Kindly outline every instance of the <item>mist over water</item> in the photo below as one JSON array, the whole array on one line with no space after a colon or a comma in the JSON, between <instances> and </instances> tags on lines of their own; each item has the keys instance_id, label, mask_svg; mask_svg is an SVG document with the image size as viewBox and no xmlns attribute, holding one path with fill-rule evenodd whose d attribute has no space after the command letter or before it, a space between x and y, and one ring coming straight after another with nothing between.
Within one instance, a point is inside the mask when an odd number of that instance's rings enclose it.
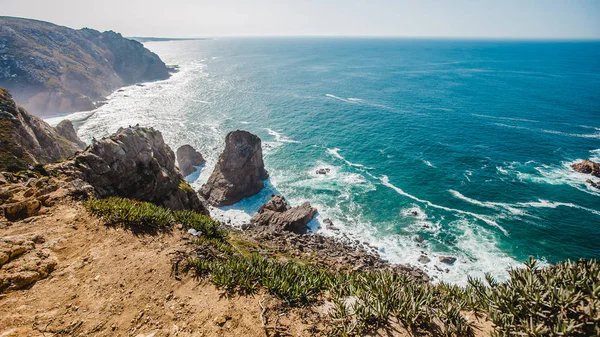
<instances>
[{"instance_id":1,"label":"mist over water","mask_svg":"<svg viewBox=\"0 0 600 337\"><path fill-rule=\"evenodd\" d=\"M467 275L480 276L487 271L502 279L506 270L532 255L549 262L582 257L600 258L600 191L585 185L586 176L569 170L570 163L580 159L600 159L600 43L584 43L369 39L248 38L193 41L146 42L146 46L168 63L181 67L169 80L124 88L110 97L108 104L92 112L77 113L67 117L75 121L81 138L86 141L108 135L123 126L139 124L159 129L172 149L190 143L208 159L200 173L187 178L197 189L207 180L222 149L225 135L231 130L244 129L260 135L270 178L264 191L231 207L213 210L214 215L241 224L273 193L281 193L294 204L309 200L320 212L312 227L329 235L345 235L378 247L382 255L392 261L417 265L438 279L463 284ZM449 267L437 261L439 255L456 256L458 262ZM318 224L330 217L341 233L331 232ZM424 253L433 260L425 265L416 261ZM315 174L318 168L330 168L328 175ZM426 240L422 244L413 240L418 234Z\"/></svg>"}]
</instances>

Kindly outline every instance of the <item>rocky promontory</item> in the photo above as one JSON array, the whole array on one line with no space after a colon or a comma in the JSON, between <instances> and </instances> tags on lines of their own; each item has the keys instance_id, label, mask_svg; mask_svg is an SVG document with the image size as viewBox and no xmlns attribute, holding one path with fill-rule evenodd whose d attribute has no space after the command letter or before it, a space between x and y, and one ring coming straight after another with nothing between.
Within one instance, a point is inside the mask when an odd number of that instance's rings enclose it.
<instances>
[{"instance_id":1,"label":"rocky promontory","mask_svg":"<svg viewBox=\"0 0 600 337\"><path fill-rule=\"evenodd\" d=\"M16 171L26 169L31 165L38 164L45 164L64 159L83 149L85 145L77 136L71 124L68 135L52 127L41 119L30 114L24 109L17 105L8 91L0 88L0 171ZM63 132L69 127L64 125Z\"/></svg>"},{"instance_id":2,"label":"rocky promontory","mask_svg":"<svg viewBox=\"0 0 600 337\"><path fill-rule=\"evenodd\" d=\"M190 145L187 144L182 146L177 149L176 154L178 166L183 175L187 176L191 174L197 170L194 166L199 166L204 164L205 160L202 155L202 154L197 151Z\"/></svg>"},{"instance_id":3,"label":"rocky promontory","mask_svg":"<svg viewBox=\"0 0 600 337\"><path fill-rule=\"evenodd\" d=\"M118 196L130 198L142 201L148 201L174 210L187 209L207 213L195 191L184 181L183 177L175 165L175 156L172 150L165 143L161 133L155 129L136 126L127 128L120 128L115 134L100 140L95 140L91 146L71 161L59 166L64 171L70 171L91 185L100 197L113 196Z\"/></svg>"},{"instance_id":4,"label":"rocky promontory","mask_svg":"<svg viewBox=\"0 0 600 337\"><path fill-rule=\"evenodd\" d=\"M95 108L95 102L102 100L118 87L139 82L167 79L170 71L157 55L151 52L138 42L124 38L119 34L111 31L101 32L87 28L76 30L46 22L28 19L0 16L0 85L10 90L23 107L33 114L38 115L88 110Z\"/></svg>"},{"instance_id":5,"label":"rocky promontory","mask_svg":"<svg viewBox=\"0 0 600 337\"><path fill-rule=\"evenodd\" d=\"M225 142L225 148L219 158L214 170L206 183L202 188L201 193L208 202L213 205L218 206L232 205L244 198L257 194L264 186L263 180L267 179L268 175L265 169L262 154L261 141L259 137L249 132L240 130L236 130L227 134Z\"/></svg>"}]
</instances>

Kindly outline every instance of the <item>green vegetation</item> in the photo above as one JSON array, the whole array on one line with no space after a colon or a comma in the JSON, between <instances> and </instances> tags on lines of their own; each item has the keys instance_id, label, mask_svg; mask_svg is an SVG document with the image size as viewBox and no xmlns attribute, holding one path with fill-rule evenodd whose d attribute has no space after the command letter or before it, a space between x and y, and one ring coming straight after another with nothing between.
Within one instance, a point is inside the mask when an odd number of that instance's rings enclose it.
<instances>
[{"instance_id":1,"label":"green vegetation","mask_svg":"<svg viewBox=\"0 0 600 337\"><path fill-rule=\"evenodd\" d=\"M195 193L194 189L185 181L181 181L178 187L180 189L189 193Z\"/></svg>"},{"instance_id":2,"label":"green vegetation","mask_svg":"<svg viewBox=\"0 0 600 337\"><path fill-rule=\"evenodd\" d=\"M170 230L174 224L180 223L188 228L192 228L201 232L208 237L213 238L221 238L227 235L217 222L205 215L190 211L174 211L146 202L140 202L125 198L114 197L103 199L90 199L83 204L89 212L94 215L103 218L107 225L120 225L132 228L163 231Z\"/></svg>"},{"instance_id":3,"label":"green vegetation","mask_svg":"<svg viewBox=\"0 0 600 337\"><path fill-rule=\"evenodd\" d=\"M472 336L474 332L474 317L486 317L493 322L495 329L491 335L495 337L522 336L571 336L575 337L600 336L600 266L596 260L573 262L569 261L542 268L532 259L522 268L510 270L508 282L497 282L487 274L485 281L470 278L466 287L444 284L423 283L407 275L388 270L364 272L336 272L296 260L280 261L274 258L246 251L240 237L228 233L207 216L188 211L173 212L154 205L120 198L110 198L101 200L92 199L85 203L90 213L103 217L108 223L135 226L171 227L174 223L182 223L205 233L193 241L197 248L195 256L188 259L187 268L195 271L197 276L205 278L229 293L251 294L263 289L283 300L291 306L307 306L328 298L335 304L330 313L331 322L329 332L332 336L353 336L368 333L396 322L402 325L413 335L458 336Z\"/></svg>"}]
</instances>

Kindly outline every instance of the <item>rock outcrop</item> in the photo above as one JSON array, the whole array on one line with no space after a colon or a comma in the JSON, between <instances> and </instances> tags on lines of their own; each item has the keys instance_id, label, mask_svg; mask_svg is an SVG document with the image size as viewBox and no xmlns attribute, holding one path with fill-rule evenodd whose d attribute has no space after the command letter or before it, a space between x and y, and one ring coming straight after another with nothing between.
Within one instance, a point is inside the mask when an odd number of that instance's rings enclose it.
<instances>
[{"instance_id":1,"label":"rock outcrop","mask_svg":"<svg viewBox=\"0 0 600 337\"><path fill-rule=\"evenodd\" d=\"M32 115L17 105L8 91L0 88L0 171L15 171L22 170L33 164L44 164L67 158L83 148L82 143L75 134L71 135L72 140L65 138L54 128L39 118Z\"/></svg>"},{"instance_id":2,"label":"rock outcrop","mask_svg":"<svg viewBox=\"0 0 600 337\"><path fill-rule=\"evenodd\" d=\"M190 145L183 145L177 149L176 154L178 166L183 175L187 176L198 170L194 167L204 164L205 160L201 154L197 151Z\"/></svg>"},{"instance_id":3,"label":"rock outcrop","mask_svg":"<svg viewBox=\"0 0 600 337\"><path fill-rule=\"evenodd\" d=\"M12 236L0 238L0 292L7 290L15 290L22 289L49 275L54 269L56 265L56 261L50 256L50 251L44 247L40 246L44 242L44 238L39 235L34 235L30 236Z\"/></svg>"},{"instance_id":4,"label":"rock outcrop","mask_svg":"<svg viewBox=\"0 0 600 337\"><path fill-rule=\"evenodd\" d=\"M214 170L206 183L202 188L201 193L210 204L218 206L231 205L239 201L244 198L257 194L264 186L263 180L269 177L264 167L262 155L261 141L259 137L246 131L237 130L229 133L226 137L224 151L220 156Z\"/></svg>"},{"instance_id":5,"label":"rock outcrop","mask_svg":"<svg viewBox=\"0 0 600 337\"><path fill-rule=\"evenodd\" d=\"M183 177L175 165L175 155L168 145L166 145L160 132L152 128L136 127L120 128L116 133L109 137L94 141L92 145L74 158L72 162L64 164L63 169L71 169L81 173L81 178L92 186L100 197L112 196L120 196L153 203L177 210L186 209L207 213L199 198L192 188L184 181Z\"/></svg>"},{"instance_id":6,"label":"rock outcrop","mask_svg":"<svg viewBox=\"0 0 600 337\"><path fill-rule=\"evenodd\" d=\"M111 31L101 32L87 28L76 30L41 21L10 17L0 17L0 86L10 89L17 99L27 110L36 115L88 110L95 108L95 102L100 101L117 88L134 83L168 78L169 70L157 55L146 49L141 43L124 38L119 34Z\"/></svg>"},{"instance_id":7,"label":"rock outcrop","mask_svg":"<svg viewBox=\"0 0 600 337\"><path fill-rule=\"evenodd\" d=\"M590 174L596 177L600 177L600 163L596 163L592 161L587 160L583 160L583 161L571 165L571 168L578 172L586 174Z\"/></svg>"},{"instance_id":8,"label":"rock outcrop","mask_svg":"<svg viewBox=\"0 0 600 337\"><path fill-rule=\"evenodd\" d=\"M310 203L306 202L299 206L292 208L282 196L275 196L267 202L255 213L251 219L251 223L255 226L266 226L270 228L274 231L290 231L298 234L302 234L306 233L308 229L307 225L313 218L317 211L315 208L311 207Z\"/></svg>"},{"instance_id":9,"label":"rock outcrop","mask_svg":"<svg viewBox=\"0 0 600 337\"><path fill-rule=\"evenodd\" d=\"M72 123L70 120L66 119L62 121L55 127L58 133L63 137L77 145L79 149L83 149L87 146L78 136Z\"/></svg>"}]
</instances>

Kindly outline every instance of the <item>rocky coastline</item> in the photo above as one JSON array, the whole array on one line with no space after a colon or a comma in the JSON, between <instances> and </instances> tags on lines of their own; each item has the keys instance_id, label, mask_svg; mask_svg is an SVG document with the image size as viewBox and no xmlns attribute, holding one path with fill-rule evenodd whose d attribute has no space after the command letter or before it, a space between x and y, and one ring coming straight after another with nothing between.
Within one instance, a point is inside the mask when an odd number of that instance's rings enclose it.
<instances>
[{"instance_id":1,"label":"rocky coastline","mask_svg":"<svg viewBox=\"0 0 600 337\"><path fill-rule=\"evenodd\" d=\"M190 210L209 215L207 205L228 205L260 192L268 175L264 167L260 138L246 131L239 130L229 133L225 140L225 147L207 183L197 193L182 178L195 166L204 164L204 157L189 145L178 149L177 156L165 142L158 130L136 126L120 129L111 136L93 140L92 144L83 149L85 145L77 136L72 124L68 121L61 122L56 129L46 125L16 105L8 93L3 92L3 111L17 111L28 118L22 118L23 129L35 125L44 125L43 131L36 133L64 139L44 142L44 149L54 144L71 143L68 151L44 160L38 160L33 152L30 159L45 164L43 172L54 172L54 176L45 177L24 167L17 169L24 173L5 173L0 177L2 182L0 210L3 217L8 221L20 221L47 213L55 204L71 197L76 199L97 198L116 196L151 202L175 210ZM375 247L347 238L334 238L311 232L307 226L318 211L308 203L292 207L283 196L275 195L256 212L248 224L231 230L244 239L254 243L249 250L268 256L285 256L336 270L394 270L427 282L430 278L418 268L406 265L393 265L383 260ZM326 225L330 228L336 227L329 221ZM49 273L38 273L42 279ZM23 147L21 143L15 142L15 147ZM54 160L63 160L54 164L50 164Z\"/></svg>"}]
</instances>

